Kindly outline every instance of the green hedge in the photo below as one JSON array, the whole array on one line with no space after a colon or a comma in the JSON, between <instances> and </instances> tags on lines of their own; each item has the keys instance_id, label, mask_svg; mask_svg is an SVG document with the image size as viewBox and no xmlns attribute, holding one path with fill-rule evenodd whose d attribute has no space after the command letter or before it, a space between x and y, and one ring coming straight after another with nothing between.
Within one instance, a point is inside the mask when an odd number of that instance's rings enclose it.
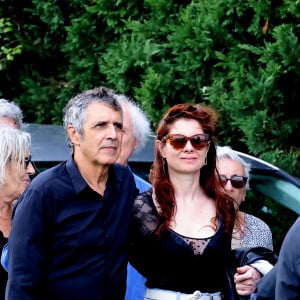
<instances>
[{"instance_id":1,"label":"green hedge","mask_svg":"<svg viewBox=\"0 0 300 300\"><path fill-rule=\"evenodd\" d=\"M183 102L198 102L212 105L220 112L219 143L231 145L235 149L252 154L278 166L300 178L299 152L300 140L300 112L297 106L300 88L300 28L300 1L290 0L275 1L267 0L200 0L196 1L178 0L147 0L143 1L121 0L116 1L100 0L89 1L83 0L50 1L33 0L11 1L0 7L0 96L16 101L24 111L27 122L61 124L62 109L70 97L83 90L101 85L105 85L135 98L151 118L154 130L164 111L173 104Z\"/></svg>"}]
</instances>

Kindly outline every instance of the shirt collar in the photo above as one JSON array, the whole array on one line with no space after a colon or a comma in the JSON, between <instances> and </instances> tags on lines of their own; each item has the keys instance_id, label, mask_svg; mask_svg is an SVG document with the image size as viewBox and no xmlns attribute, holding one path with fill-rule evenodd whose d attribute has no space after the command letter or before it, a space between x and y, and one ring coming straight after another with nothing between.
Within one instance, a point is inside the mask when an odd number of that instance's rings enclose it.
<instances>
[{"instance_id":1,"label":"shirt collar","mask_svg":"<svg viewBox=\"0 0 300 300\"><path fill-rule=\"evenodd\" d=\"M71 155L67 161L66 164L67 171L70 177L74 187L76 193L79 193L86 188L89 187L79 171L73 157L73 155ZM123 175L123 173L121 169L123 168L123 172L125 168L118 164L114 164L110 166L107 184L107 185L113 182L114 182L114 177L116 181L116 184L121 184Z\"/></svg>"}]
</instances>

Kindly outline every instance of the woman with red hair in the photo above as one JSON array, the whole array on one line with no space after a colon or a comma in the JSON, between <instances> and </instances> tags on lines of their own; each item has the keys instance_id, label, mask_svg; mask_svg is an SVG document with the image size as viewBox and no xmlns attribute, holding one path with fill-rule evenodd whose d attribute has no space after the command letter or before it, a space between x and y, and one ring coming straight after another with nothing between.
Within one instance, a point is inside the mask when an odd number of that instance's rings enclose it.
<instances>
[{"instance_id":1,"label":"woman with red hair","mask_svg":"<svg viewBox=\"0 0 300 300\"><path fill-rule=\"evenodd\" d=\"M177 104L168 110L158 126L155 144L155 158L151 172L150 178L153 188L139 195L136 199L134 205L131 236L130 260L133 265L146 279L146 289L144 299L166 300L179 299L228 299L227 293L229 289L226 271L231 261L231 237L236 215L232 199L224 191L216 174L216 144L215 129L217 121L217 114L215 110L209 107L195 104Z\"/></svg>"}]
</instances>

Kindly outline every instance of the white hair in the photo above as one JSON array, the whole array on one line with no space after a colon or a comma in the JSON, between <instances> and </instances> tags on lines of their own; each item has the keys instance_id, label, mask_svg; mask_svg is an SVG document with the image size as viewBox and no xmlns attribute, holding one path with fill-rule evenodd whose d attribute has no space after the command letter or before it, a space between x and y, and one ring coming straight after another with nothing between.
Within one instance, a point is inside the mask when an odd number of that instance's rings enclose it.
<instances>
[{"instance_id":1,"label":"white hair","mask_svg":"<svg viewBox=\"0 0 300 300\"><path fill-rule=\"evenodd\" d=\"M20 128L21 128L23 124L23 114L21 108L15 103L11 101L11 102L7 100L2 98L1 100L0 98L0 118L2 117L6 117L15 121L19 129Z\"/></svg>"},{"instance_id":2,"label":"white hair","mask_svg":"<svg viewBox=\"0 0 300 300\"><path fill-rule=\"evenodd\" d=\"M130 114L132 122L133 128L133 133L139 144L137 149L140 150L145 146L147 139L151 134L151 128L149 119L139 106L138 104L128 97L124 95L116 95L116 99L120 102L121 105L124 104L128 110Z\"/></svg>"},{"instance_id":3,"label":"white hair","mask_svg":"<svg viewBox=\"0 0 300 300\"><path fill-rule=\"evenodd\" d=\"M10 161L14 161L18 163L20 167L24 167L25 156L26 157L30 151L31 143L31 137L29 133L11 127L7 125L0 124L0 185L4 184L6 177L6 169L7 165Z\"/></svg>"},{"instance_id":4,"label":"white hair","mask_svg":"<svg viewBox=\"0 0 300 300\"><path fill-rule=\"evenodd\" d=\"M244 172L244 176L248 178L246 185L247 190L249 187L250 166L244 159L243 159L229 146L217 146L217 152L216 150L217 160L219 160L223 158L229 159L233 161L235 161L239 163L243 166Z\"/></svg>"}]
</instances>

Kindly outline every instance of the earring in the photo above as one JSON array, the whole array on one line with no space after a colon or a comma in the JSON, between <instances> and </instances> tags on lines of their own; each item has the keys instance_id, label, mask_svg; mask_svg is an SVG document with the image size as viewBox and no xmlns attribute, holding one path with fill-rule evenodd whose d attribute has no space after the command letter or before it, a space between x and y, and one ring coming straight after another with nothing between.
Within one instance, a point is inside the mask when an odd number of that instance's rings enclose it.
<instances>
[{"instance_id":1,"label":"earring","mask_svg":"<svg viewBox=\"0 0 300 300\"><path fill-rule=\"evenodd\" d=\"M167 173L167 161L165 157L161 158L163 159L163 169L164 173Z\"/></svg>"},{"instance_id":2,"label":"earring","mask_svg":"<svg viewBox=\"0 0 300 300\"><path fill-rule=\"evenodd\" d=\"M207 156L205 157L204 166L208 165L207 164Z\"/></svg>"}]
</instances>

